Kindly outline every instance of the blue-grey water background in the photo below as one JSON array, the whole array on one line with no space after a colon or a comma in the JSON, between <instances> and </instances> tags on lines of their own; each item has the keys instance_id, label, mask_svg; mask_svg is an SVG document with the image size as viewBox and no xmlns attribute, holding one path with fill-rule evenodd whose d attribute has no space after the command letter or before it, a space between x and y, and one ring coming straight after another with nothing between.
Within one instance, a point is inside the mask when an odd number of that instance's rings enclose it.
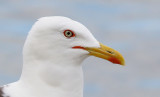
<instances>
[{"instance_id":1,"label":"blue-grey water background","mask_svg":"<svg viewBox=\"0 0 160 97\"><path fill-rule=\"evenodd\" d=\"M160 30L160 0L0 0L0 85L8 84L15 81L19 79L21 73L22 63L22 48L28 32L36 20L41 17L48 16L64 16L72 18L72 19L80 22L88 27L88 28L99 41L121 52L126 60L126 65L125 67L113 64L107 61L93 57L88 58L83 64L84 74L84 97L160 97Z\"/></svg>"}]
</instances>

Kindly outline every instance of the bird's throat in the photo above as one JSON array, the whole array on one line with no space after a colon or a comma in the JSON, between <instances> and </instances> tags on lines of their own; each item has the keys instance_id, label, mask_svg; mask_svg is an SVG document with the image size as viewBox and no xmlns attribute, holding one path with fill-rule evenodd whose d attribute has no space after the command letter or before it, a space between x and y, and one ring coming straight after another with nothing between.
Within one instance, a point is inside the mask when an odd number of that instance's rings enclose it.
<instances>
[{"instance_id":1,"label":"bird's throat","mask_svg":"<svg viewBox=\"0 0 160 97\"><path fill-rule=\"evenodd\" d=\"M29 83L27 84L32 86L28 86L26 87L31 87L31 89L34 89L30 91L39 92L46 92L43 94L49 95L46 97L52 97L52 95L62 95L59 97L83 97L83 77L82 66L80 65L69 65L63 64L65 65L59 64L44 64L40 65L39 63L39 66L32 66L32 68L26 67L25 65L25 69L24 69L20 80L22 81L20 82ZM36 88L39 87L39 89ZM26 65L29 66L31 65ZM41 88L42 87L44 88ZM69 96L66 96L67 95Z\"/></svg>"}]
</instances>

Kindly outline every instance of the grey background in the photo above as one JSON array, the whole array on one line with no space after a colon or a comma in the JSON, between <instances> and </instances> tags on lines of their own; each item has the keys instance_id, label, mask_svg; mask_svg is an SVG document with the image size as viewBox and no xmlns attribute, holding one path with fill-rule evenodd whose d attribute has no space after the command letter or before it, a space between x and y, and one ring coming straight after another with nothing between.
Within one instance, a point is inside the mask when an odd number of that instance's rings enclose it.
<instances>
[{"instance_id":1,"label":"grey background","mask_svg":"<svg viewBox=\"0 0 160 97\"><path fill-rule=\"evenodd\" d=\"M160 42L160 0L62 0L0 0L0 85L7 84L18 80L21 73L22 63L22 50L24 42L28 32L35 21L39 18L45 16L53 16L57 15L69 17L84 24L93 34L99 41L121 52L125 58L126 62L126 66L124 67L118 65L112 64L107 61L93 57L91 57L84 61L83 65L84 71L85 88L84 89L84 97L160 97Z\"/></svg>"}]
</instances>

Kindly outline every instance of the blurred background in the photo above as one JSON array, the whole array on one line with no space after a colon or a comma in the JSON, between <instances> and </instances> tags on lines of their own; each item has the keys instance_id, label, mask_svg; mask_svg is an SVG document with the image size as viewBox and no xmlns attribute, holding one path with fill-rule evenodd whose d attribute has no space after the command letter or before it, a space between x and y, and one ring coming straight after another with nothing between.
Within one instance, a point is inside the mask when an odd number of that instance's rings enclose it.
<instances>
[{"instance_id":1,"label":"blurred background","mask_svg":"<svg viewBox=\"0 0 160 97\"><path fill-rule=\"evenodd\" d=\"M100 42L113 48L117 50L122 53L126 60L126 66L121 66L113 64L104 60L93 57L88 58L83 64L85 85L84 86L84 97L160 97L160 0L0 0L0 85L7 84L18 80L20 76L21 72L22 64L22 48L28 32L36 20L41 17L48 16L64 16L72 18L72 19L80 22L86 26Z\"/></svg>"}]
</instances>

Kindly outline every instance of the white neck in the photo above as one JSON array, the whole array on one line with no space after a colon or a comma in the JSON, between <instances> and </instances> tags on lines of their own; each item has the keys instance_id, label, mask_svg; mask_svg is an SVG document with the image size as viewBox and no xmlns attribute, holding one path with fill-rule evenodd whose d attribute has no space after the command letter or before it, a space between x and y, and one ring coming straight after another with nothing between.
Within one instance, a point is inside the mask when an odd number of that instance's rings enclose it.
<instances>
[{"instance_id":1,"label":"white neck","mask_svg":"<svg viewBox=\"0 0 160 97\"><path fill-rule=\"evenodd\" d=\"M22 83L23 83L29 87L29 92L35 93L35 97L52 97L56 95L58 95L55 97L83 97L83 77L82 66L79 64L72 64L68 65L64 64L53 64L49 62L44 63L42 62L34 62L35 64L24 64L22 75L20 81ZM40 63L41 64L36 64L38 63Z\"/></svg>"}]
</instances>

